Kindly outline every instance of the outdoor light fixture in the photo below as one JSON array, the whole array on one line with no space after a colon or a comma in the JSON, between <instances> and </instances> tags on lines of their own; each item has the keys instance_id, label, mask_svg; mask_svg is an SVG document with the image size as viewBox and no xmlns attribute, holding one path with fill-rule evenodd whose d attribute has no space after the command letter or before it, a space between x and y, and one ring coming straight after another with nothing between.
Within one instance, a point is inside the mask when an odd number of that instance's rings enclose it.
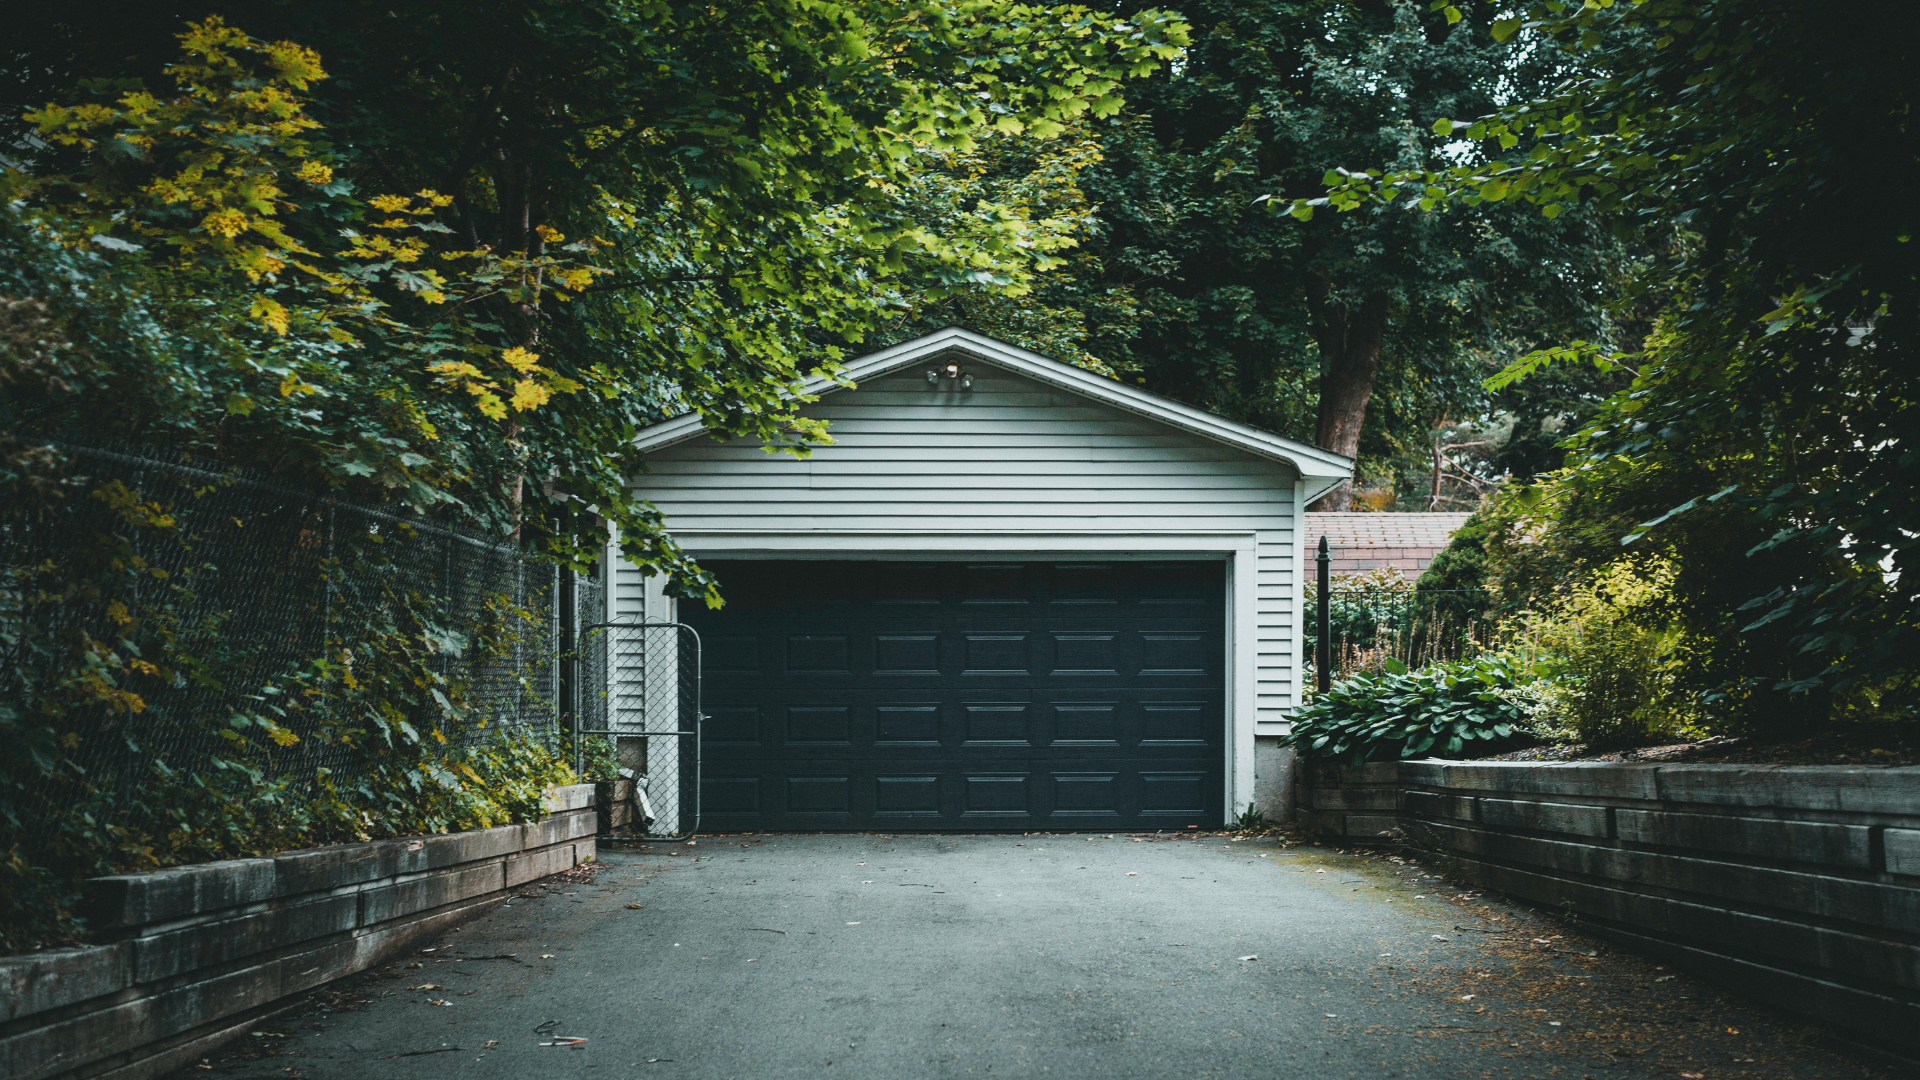
<instances>
[{"instance_id":1,"label":"outdoor light fixture","mask_svg":"<svg viewBox=\"0 0 1920 1080\"><path fill-rule=\"evenodd\" d=\"M963 391L970 390L973 380L972 375L962 370L957 362L950 362L940 367L926 370L927 381L936 386L944 380L951 387Z\"/></svg>"}]
</instances>

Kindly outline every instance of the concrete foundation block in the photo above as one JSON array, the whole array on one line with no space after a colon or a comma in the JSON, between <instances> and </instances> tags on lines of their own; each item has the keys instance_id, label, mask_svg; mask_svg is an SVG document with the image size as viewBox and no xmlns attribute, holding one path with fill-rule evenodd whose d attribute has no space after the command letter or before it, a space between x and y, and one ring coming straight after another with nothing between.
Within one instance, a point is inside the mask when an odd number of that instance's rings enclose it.
<instances>
[{"instance_id":1,"label":"concrete foundation block","mask_svg":"<svg viewBox=\"0 0 1920 1080\"><path fill-rule=\"evenodd\" d=\"M403 845L383 843L346 844L284 852L274 857L276 881L275 895L283 897L344 887L395 875L400 872L398 855Z\"/></svg>"},{"instance_id":2,"label":"concrete foundation block","mask_svg":"<svg viewBox=\"0 0 1920 1080\"><path fill-rule=\"evenodd\" d=\"M1673 802L1760 808L1804 809L1920 817L1920 767L1883 768L1821 766L1670 765L1659 768L1660 798Z\"/></svg>"},{"instance_id":3,"label":"concrete foundation block","mask_svg":"<svg viewBox=\"0 0 1920 1080\"><path fill-rule=\"evenodd\" d=\"M1920 877L1920 829L1887 829L1883 835L1886 870L1897 875Z\"/></svg>"},{"instance_id":4,"label":"concrete foundation block","mask_svg":"<svg viewBox=\"0 0 1920 1080\"><path fill-rule=\"evenodd\" d=\"M1447 764L1441 768L1443 786L1457 790L1591 796L1650 800L1658 798L1657 766L1626 765L1610 763L1567 763L1543 765L1525 762L1475 762Z\"/></svg>"},{"instance_id":5,"label":"concrete foundation block","mask_svg":"<svg viewBox=\"0 0 1920 1080\"><path fill-rule=\"evenodd\" d=\"M1256 808L1275 824L1288 819L1297 789L1296 776L1298 765L1297 753L1292 746L1282 742L1278 737L1257 735L1255 739L1254 758L1255 777L1253 799Z\"/></svg>"},{"instance_id":6,"label":"concrete foundation block","mask_svg":"<svg viewBox=\"0 0 1920 1080\"><path fill-rule=\"evenodd\" d=\"M510 888L571 869L575 864L575 854L573 845L557 845L507 858L505 862L505 887Z\"/></svg>"},{"instance_id":7,"label":"concrete foundation block","mask_svg":"<svg viewBox=\"0 0 1920 1080\"><path fill-rule=\"evenodd\" d=\"M102 946L58 949L0 959L0 1021L11 1021L120 991L131 984L131 951L125 942Z\"/></svg>"},{"instance_id":8,"label":"concrete foundation block","mask_svg":"<svg viewBox=\"0 0 1920 1080\"><path fill-rule=\"evenodd\" d=\"M510 825L495 828L448 834L423 838L425 842L425 859L427 868L441 868L503 856L520 850L523 834L521 827Z\"/></svg>"},{"instance_id":9,"label":"concrete foundation block","mask_svg":"<svg viewBox=\"0 0 1920 1080\"><path fill-rule=\"evenodd\" d=\"M311 898L302 901L284 902L258 910L234 909L241 913L225 918L208 918L200 922L138 937L128 942L134 957L134 981L143 983L318 938L350 931L359 925L360 897L352 892Z\"/></svg>"},{"instance_id":10,"label":"concrete foundation block","mask_svg":"<svg viewBox=\"0 0 1920 1080\"><path fill-rule=\"evenodd\" d=\"M264 901L275 895L274 859L256 858L174 867L148 873L95 878L85 882L84 910L91 925L102 929L171 921L205 911Z\"/></svg>"},{"instance_id":11,"label":"concrete foundation block","mask_svg":"<svg viewBox=\"0 0 1920 1080\"><path fill-rule=\"evenodd\" d=\"M1618 838L1632 843L1755 856L1821 865L1843 866L1864 869L1871 867L1871 829L1864 826L1801 822L1707 814L1677 813L1619 809L1615 815Z\"/></svg>"},{"instance_id":12,"label":"concrete foundation block","mask_svg":"<svg viewBox=\"0 0 1920 1080\"><path fill-rule=\"evenodd\" d=\"M595 793L595 785L588 783L548 788L544 796L546 808L550 814L593 808Z\"/></svg>"},{"instance_id":13,"label":"concrete foundation block","mask_svg":"<svg viewBox=\"0 0 1920 1080\"><path fill-rule=\"evenodd\" d=\"M1346 809L1375 810L1397 810L1399 793L1396 788L1389 786L1376 787L1316 787L1311 790L1312 805L1317 809L1332 810Z\"/></svg>"},{"instance_id":14,"label":"concrete foundation block","mask_svg":"<svg viewBox=\"0 0 1920 1080\"><path fill-rule=\"evenodd\" d=\"M508 887L503 870L504 862L487 862L473 867L444 871L365 891L358 896L361 902L360 925L367 926L464 900L500 891Z\"/></svg>"},{"instance_id":15,"label":"concrete foundation block","mask_svg":"<svg viewBox=\"0 0 1920 1080\"><path fill-rule=\"evenodd\" d=\"M1400 820L1397 815L1381 815L1347 814L1343 824L1343 835L1353 842L1375 844L1387 842L1400 826Z\"/></svg>"},{"instance_id":16,"label":"concrete foundation block","mask_svg":"<svg viewBox=\"0 0 1920 1080\"><path fill-rule=\"evenodd\" d=\"M1522 800L1503 800L1482 798L1477 800L1479 821L1485 825L1539 830L1545 832L1597 837L1609 836L1608 813L1605 807Z\"/></svg>"},{"instance_id":17,"label":"concrete foundation block","mask_svg":"<svg viewBox=\"0 0 1920 1080\"><path fill-rule=\"evenodd\" d=\"M1551 873L1616 882L1629 886L1697 897L1704 901L1766 911L1781 917L1812 915L1838 923L1851 923L1866 931L1903 930L1920 925L1920 890L1810 873L1554 839L1494 832L1430 822L1425 827L1452 849Z\"/></svg>"},{"instance_id":18,"label":"concrete foundation block","mask_svg":"<svg viewBox=\"0 0 1920 1080\"><path fill-rule=\"evenodd\" d=\"M574 840L595 836L597 822L597 812L591 808L567 814L555 815L554 819L562 822L559 841Z\"/></svg>"},{"instance_id":19,"label":"concrete foundation block","mask_svg":"<svg viewBox=\"0 0 1920 1080\"><path fill-rule=\"evenodd\" d=\"M1404 813L1415 817L1464 821L1477 821L1477 800L1471 797L1403 789L1400 793L1400 809Z\"/></svg>"}]
</instances>

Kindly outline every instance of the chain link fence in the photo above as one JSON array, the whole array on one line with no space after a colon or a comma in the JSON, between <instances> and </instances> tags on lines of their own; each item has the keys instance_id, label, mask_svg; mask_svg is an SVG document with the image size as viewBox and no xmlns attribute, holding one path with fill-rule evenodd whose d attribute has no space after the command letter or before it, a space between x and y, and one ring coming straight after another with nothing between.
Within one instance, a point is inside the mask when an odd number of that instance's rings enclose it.
<instances>
[{"instance_id":1,"label":"chain link fence","mask_svg":"<svg viewBox=\"0 0 1920 1080\"><path fill-rule=\"evenodd\" d=\"M585 628L580 655L582 733L611 739L621 768L634 782L640 832L655 837L687 836L698 830L699 811L701 643L695 630L678 623L623 624L607 623Z\"/></svg>"},{"instance_id":2,"label":"chain link fence","mask_svg":"<svg viewBox=\"0 0 1920 1080\"><path fill-rule=\"evenodd\" d=\"M119 843L173 844L173 861L234 849L239 833L274 834L273 814L295 822L317 801L349 792L363 816L408 799L391 770L397 746L418 778L460 783L461 751L504 740L564 760L571 755L562 714L562 646L570 628L605 618L601 581L526 560L503 542L433 525L403 512L354 505L183 461L54 443L45 469L24 481L41 485L0 512L0 709L9 741L1 802L12 857L33 866L73 865ZM211 807L243 812L262 821L207 820ZM572 591L576 615L561 611L562 584Z\"/></svg>"}]
</instances>

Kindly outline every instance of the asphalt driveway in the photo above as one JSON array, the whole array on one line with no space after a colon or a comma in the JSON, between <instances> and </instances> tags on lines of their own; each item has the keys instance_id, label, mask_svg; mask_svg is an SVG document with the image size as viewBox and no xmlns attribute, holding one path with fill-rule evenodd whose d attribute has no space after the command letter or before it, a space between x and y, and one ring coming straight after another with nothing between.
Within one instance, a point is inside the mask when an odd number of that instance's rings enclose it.
<instances>
[{"instance_id":1,"label":"asphalt driveway","mask_svg":"<svg viewBox=\"0 0 1920 1080\"><path fill-rule=\"evenodd\" d=\"M271 1022L234 1056L182 1074L344 1080L563 1077L1385 1077L1793 1077L1895 1075L1766 1010L1731 1001L1681 975L1594 944L1556 919L1454 889L1413 863L1253 841L1087 835L977 836L777 835L709 837L686 847L604 849L596 879L539 886L405 961L322 996L323 1010Z\"/></svg>"}]
</instances>

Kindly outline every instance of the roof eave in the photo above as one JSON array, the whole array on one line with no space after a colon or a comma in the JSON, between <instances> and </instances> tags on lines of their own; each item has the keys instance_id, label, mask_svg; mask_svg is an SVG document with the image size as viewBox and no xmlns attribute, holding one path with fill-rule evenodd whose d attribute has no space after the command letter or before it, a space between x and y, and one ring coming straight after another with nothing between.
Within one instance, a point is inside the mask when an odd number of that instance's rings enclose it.
<instances>
[{"instance_id":1,"label":"roof eave","mask_svg":"<svg viewBox=\"0 0 1920 1080\"><path fill-rule=\"evenodd\" d=\"M1340 455L1253 428L957 327L952 327L857 358L845 366L844 377L856 384L947 353L958 352L1078 394L1257 455L1284 462L1301 473L1309 503L1352 475L1352 461ZM638 448L648 453L695 438L706 432L697 414L689 413L646 428L635 441ZM811 396L845 388L833 380L818 376L804 382L802 392Z\"/></svg>"}]
</instances>

